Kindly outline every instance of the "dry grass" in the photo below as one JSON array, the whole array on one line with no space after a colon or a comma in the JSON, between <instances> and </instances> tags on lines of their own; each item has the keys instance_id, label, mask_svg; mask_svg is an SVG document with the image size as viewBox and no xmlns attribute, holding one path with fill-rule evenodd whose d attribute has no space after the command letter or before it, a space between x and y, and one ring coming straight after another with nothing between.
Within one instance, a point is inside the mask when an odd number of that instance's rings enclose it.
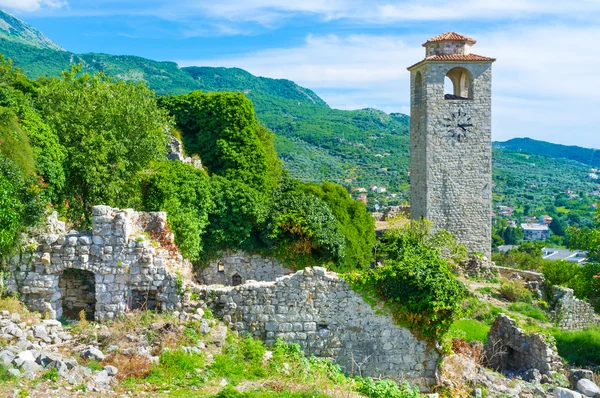
<instances>
[{"instance_id":1,"label":"dry grass","mask_svg":"<svg viewBox=\"0 0 600 398\"><path fill-rule=\"evenodd\" d=\"M25 305L16 297L12 296L8 296L0 299L0 310L8 310L11 314L18 313L21 318L21 321L25 322L29 324L37 323L39 320L39 314L29 312Z\"/></svg>"},{"instance_id":2,"label":"dry grass","mask_svg":"<svg viewBox=\"0 0 600 398\"><path fill-rule=\"evenodd\" d=\"M152 367L150 360L146 357L142 357L137 355L125 355L117 353L108 355L101 363L103 366L110 365L115 366L119 371L117 375L118 380L122 380L131 377L142 378L148 375Z\"/></svg>"}]
</instances>

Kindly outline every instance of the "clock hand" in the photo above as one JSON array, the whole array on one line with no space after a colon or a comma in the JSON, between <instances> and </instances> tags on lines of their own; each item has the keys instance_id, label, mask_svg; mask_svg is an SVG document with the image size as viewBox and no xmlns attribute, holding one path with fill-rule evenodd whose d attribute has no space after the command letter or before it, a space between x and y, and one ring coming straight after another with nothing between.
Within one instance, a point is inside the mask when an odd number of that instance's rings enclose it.
<instances>
[{"instance_id":1,"label":"clock hand","mask_svg":"<svg viewBox=\"0 0 600 398\"><path fill-rule=\"evenodd\" d=\"M462 128L467 127L471 127L474 125L472 124L457 124L457 126Z\"/></svg>"}]
</instances>

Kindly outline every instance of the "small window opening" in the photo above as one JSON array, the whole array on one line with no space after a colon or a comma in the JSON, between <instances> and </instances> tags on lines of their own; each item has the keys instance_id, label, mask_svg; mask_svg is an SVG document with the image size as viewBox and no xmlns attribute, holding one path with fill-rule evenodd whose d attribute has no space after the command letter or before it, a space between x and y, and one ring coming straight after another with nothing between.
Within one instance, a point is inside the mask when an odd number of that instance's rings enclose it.
<instances>
[{"instance_id":1,"label":"small window opening","mask_svg":"<svg viewBox=\"0 0 600 398\"><path fill-rule=\"evenodd\" d=\"M467 69L460 67L456 67L449 70L446 75L444 82L444 98L447 100L468 100L473 98L472 81L471 74Z\"/></svg>"},{"instance_id":2,"label":"small window opening","mask_svg":"<svg viewBox=\"0 0 600 398\"><path fill-rule=\"evenodd\" d=\"M153 311L158 308L158 301L157 296L158 292L154 290L135 290L131 290L128 302L128 306L129 310L139 310L144 311L148 310Z\"/></svg>"},{"instance_id":3,"label":"small window opening","mask_svg":"<svg viewBox=\"0 0 600 398\"><path fill-rule=\"evenodd\" d=\"M225 269L224 263L222 260L218 262L217 267L217 271L220 273L224 273Z\"/></svg>"},{"instance_id":4,"label":"small window opening","mask_svg":"<svg viewBox=\"0 0 600 398\"><path fill-rule=\"evenodd\" d=\"M233 286L237 286L242 284L242 277L238 274L237 273L232 276L232 284Z\"/></svg>"},{"instance_id":5,"label":"small window opening","mask_svg":"<svg viewBox=\"0 0 600 398\"><path fill-rule=\"evenodd\" d=\"M421 103L423 98L423 85L422 76L420 72L415 73L414 86L414 104L416 105Z\"/></svg>"}]
</instances>

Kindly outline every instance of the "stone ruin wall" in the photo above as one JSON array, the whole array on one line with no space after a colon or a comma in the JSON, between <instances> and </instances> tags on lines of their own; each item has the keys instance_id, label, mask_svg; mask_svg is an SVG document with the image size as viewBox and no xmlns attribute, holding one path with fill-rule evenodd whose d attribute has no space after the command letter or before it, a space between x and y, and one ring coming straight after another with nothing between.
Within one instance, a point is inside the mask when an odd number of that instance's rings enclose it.
<instances>
[{"instance_id":1,"label":"stone ruin wall","mask_svg":"<svg viewBox=\"0 0 600 398\"><path fill-rule=\"evenodd\" d=\"M551 306L551 315L552 319L560 329L569 330L583 329L596 324L600 324L600 318L596 315L592 305L575 297L572 289L559 286L550 286L548 290L545 286L545 279L543 274L537 272L521 270L506 267L494 266L500 276L507 279L518 279L523 281L526 287L531 290L541 298L543 297Z\"/></svg>"},{"instance_id":2,"label":"stone ruin wall","mask_svg":"<svg viewBox=\"0 0 600 398\"><path fill-rule=\"evenodd\" d=\"M558 286L553 286L550 301L553 306L553 319L559 328L569 330L583 329L594 324L600 324L600 319L596 316L592 305L575 297L572 289Z\"/></svg>"},{"instance_id":3,"label":"stone ruin wall","mask_svg":"<svg viewBox=\"0 0 600 398\"><path fill-rule=\"evenodd\" d=\"M515 321L503 314L499 314L493 323L488 336L488 340L485 346L485 354L487 365L494 370L505 371L526 371L534 369L538 370L542 374L559 370L562 366L562 362L556 351L556 347L545 340L543 336L539 334L527 334L521 329L517 327Z\"/></svg>"},{"instance_id":4,"label":"stone ruin wall","mask_svg":"<svg viewBox=\"0 0 600 398\"><path fill-rule=\"evenodd\" d=\"M221 259L211 263L212 274L203 271L205 282L228 285L233 272L240 275L242 284L238 286L196 285L192 283L191 267L172 246L158 246L151 236L163 235L159 240L164 243L172 242L173 237L166 227L166 215L162 213L139 213L129 209L120 210L98 205L93 210L92 231L67 233L55 217L51 222L60 226L32 239L33 249L12 260L8 289L17 292L30 309L57 318L72 310L62 305L82 309L98 321L112 319L132 309L155 309L191 314L206 305L234 330L244 334L248 333L270 345L279 338L300 345L308 354L331 358L350 374L389 378L399 381L408 380L424 388L435 383L440 359L438 351L432 346L418 339L407 329L394 324L392 317L376 311L339 276L317 266L293 273L274 260L241 252L226 252ZM181 294L181 280L183 276L187 293ZM223 262L223 272L218 272L219 261ZM191 300L192 291L198 294L197 300ZM259 283L256 279L272 279ZM78 312L71 311L70 318Z\"/></svg>"},{"instance_id":5,"label":"stone ruin wall","mask_svg":"<svg viewBox=\"0 0 600 398\"><path fill-rule=\"evenodd\" d=\"M257 281L274 281L279 277L293 273L294 271L285 267L277 260L259 255L254 255L241 251L225 251L216 259L212 261L198 273L198 280L201 284L208 285L223 285L227 286L243 284L250 280Z\"/></svg>"},{"instance_id":6,"label":"stone ruin wall","mask_svg":"<svg viewBox=\"0 0 600 398\"><path fill-rule=\"evenodd\" d=\"M88 310L93 307L93 317L99 321L111 319L141 305L139 297L148 297L160 310L174 310L179 308L181 296L177 291L182 278L177 275L187 276L191 280L191 265L174 249L173 238L166 225L166 213L138 213L130 209L120 210L104 206L95 206L92 210L92 231L67 233L55 217L49 221L54 224L54 231L34 237L31 243L32 251L23 253L11 261L11 271L7 286L10 291L18 292L21 298L30 309L59 319L64 313L63 304L77 310ZM167 247L160 246L150 236L154 236ZM68 276L74 270L79 270L77 277ZM90 289L95 292L90 300Z\"/></svg>"},{"instance_id":7,"label":"stone ruin wall","mask_svg":"<svg viewBox=\"0 0 600 398\"><path fill-rule=\"evenodd\" d=\"M194 288L200 300L205 300L217 317L224 320L232 328L242 334L249 334L271 345L279 338L289 342L299 344L305 352L316 356L333 358L346 373L365 376L390 378L398 381L408 380L421 386L427 386L435 383L440 356L436 350L413 336L409 330L395 324L390 316L379 313L374 309L342 279L336 273L328 272L322 267L303 269L291 275L281 277L272 282L250 282L236 287L205 286ZM186 304L186 311L193 312L198 303L191 301Z\"/></svg>"}]
</instances>

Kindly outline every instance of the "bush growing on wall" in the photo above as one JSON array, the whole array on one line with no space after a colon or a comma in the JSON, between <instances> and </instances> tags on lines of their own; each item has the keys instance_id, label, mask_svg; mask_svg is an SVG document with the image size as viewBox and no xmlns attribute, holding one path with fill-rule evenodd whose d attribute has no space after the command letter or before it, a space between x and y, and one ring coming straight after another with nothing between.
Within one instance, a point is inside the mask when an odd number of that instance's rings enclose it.
<instances>
[{"instance_id":1,"label":"bush growing on wall","mask_svg":"<svg viewBox=\"0 0 600 398\"><path fill-rule=\"evenodd\" d=\"M301 189L317 197L325 202L331 210L337 221L340 232L344 235L345 242L344 257L336 264L336 268L339 272L358 268L365 269L369 267L373 258L373 250L376 240L374 219L366 210L365 205L361 202L352 199L345 188L339 185L330 182L326 182L321 185L311 184L302 184Z\"/></svg>"},{"instance_id":2,"label":"bush growing on wall","mask_svg":"<svg viewBox=\"0 0 600 398\"><path fill-rule=\"evenodd\" d=\"M211 174L217 174L233 181L239 181L261 191L271 191L278 185L282 172L282 166L275 153L272 134L258 123L254 116L254 106L242 93L213 93L205 94L195 91L185 95L162 97L160 102L175 118L178 128L182 131L184 143L187 153L200 155L203 163Z\"/></svg>"},{"instance_id":3,"label":"bush growing on wall","mask_svg":"<svg viewBox=\"0 0 600 398\"><path fill-rule=\"evenodd\" d=\"M449 261L441 257L440 248L430 245L427 223L415 222L405 224L400 227L385 233L382 248L388 256L383 266L371 269L361 274L354 273L346 276L353 287L364 294L369 301L383 301L394 317L400 324L409 328L426 339L439 341L446 333L461 311L461 303L466 294L466 289L453 275L451 271L452 267Z\"/></svg>"},{"instance_id":4,"label":"bush growing on wall","mask_svg":"<svg viewBox=\"0 0 600 398\"><path fill-rule=\"evenodd\" d=\"M265 221L269 204L268 199L265 195L245 184L228 180L219 176L212 176L210 185L212 199L215 205L209 215L209 225L204 239L206 243L206 257L210 257L222 250L229 249L234 250L241 249L249 251L253 251L264 246L260 240L259 231Z\"/></svg>"},{"instance_id":5,"label":"bush growing on wall","mask_svg":"<svg viewBox=\"0 0 600 398\"><path fill-rule=\"evenodd\" d=\"M197 169L190 165L178 162L167 161L157 163L147 172L142 175L143 208L148 211L167 211L167 221L175 236L175 241L184 256L192 260L198 260L203 252L202 236L205 232L208 224L208 215L214 205L211 197L209 179L202 170Z\"/></svg>"}]
</instances>

